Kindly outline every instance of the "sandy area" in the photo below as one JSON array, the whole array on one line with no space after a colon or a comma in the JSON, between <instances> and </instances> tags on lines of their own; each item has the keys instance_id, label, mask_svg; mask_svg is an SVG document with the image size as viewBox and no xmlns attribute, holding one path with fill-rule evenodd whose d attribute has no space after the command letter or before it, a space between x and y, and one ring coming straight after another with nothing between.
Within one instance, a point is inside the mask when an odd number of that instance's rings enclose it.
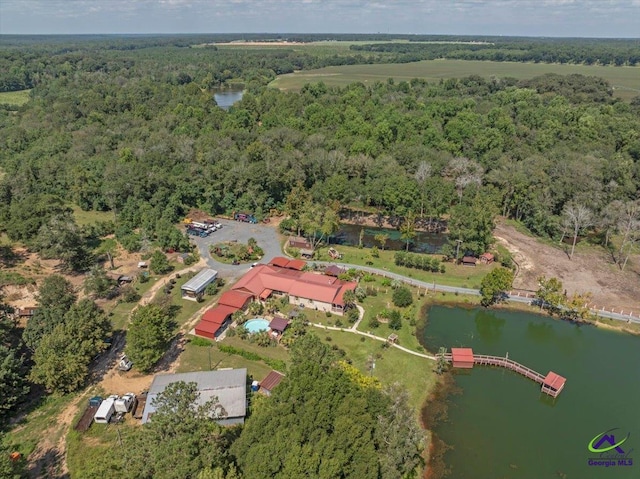
<instances>
[{"instance_id":1,"label":"sandy area","mask_svg":"<svg viewBox=\"0 0 640 479\"><path fill-rule=\"evenodd\" d=\"M538 288L537 278L542 275L559 278L563 282L568 294L590 292L593 296L593 306L600 308L640 312L640 255L632 256L625 270L621 271L608 254L602 249L591 248L587 253L577 249L571 261L563 246L545 244L532 237L516 231L513 227L499 223L494 233L497 241L505 246L512 254L519 267L514 283L515 288L534 291Z\"/></svg>"}]
</instances>

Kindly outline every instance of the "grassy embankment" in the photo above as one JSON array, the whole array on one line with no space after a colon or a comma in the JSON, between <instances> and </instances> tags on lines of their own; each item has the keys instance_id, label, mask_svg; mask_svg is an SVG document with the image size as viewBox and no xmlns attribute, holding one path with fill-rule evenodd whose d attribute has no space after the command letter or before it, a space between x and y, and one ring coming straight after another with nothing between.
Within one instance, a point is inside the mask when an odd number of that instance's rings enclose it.
<instances>
[{"instance_id":1,"label":"grassy embankment","mask_svg":"<svg viewBox=\"0 0 640 479\"><path fill-rule=\"evenodd\" d=\"M272 82L270 86L285 90L299 90L304 84L322 81L329 86L344 86L354 82L373 83L377 81L385 81L389 78L393 78L397 81L408 81L414 78L421 78L433 82L448 78L458 78L471 75L479 75L485 78L496 77L500 78L509 77L520 79L528 79L548 73L555 73L563 75L576 74L603 77L614 87L614 97L628 101L640 94L640 67L616 67L610 66L531 63L454 60L429 60L402 64L375 64L334 66L282 75Z\"/></svg>"}]
</instances>

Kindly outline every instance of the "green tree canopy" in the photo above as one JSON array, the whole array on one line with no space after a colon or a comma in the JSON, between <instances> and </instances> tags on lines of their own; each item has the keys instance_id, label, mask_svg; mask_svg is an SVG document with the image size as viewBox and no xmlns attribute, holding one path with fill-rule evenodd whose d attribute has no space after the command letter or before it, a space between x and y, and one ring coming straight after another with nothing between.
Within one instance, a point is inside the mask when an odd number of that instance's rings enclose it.
<instances>
[{"instance_id":1,"label":"green tree canopy","mask_svg":"<svg viewBox=\"0 0 640 479\"><path fill-rule=\"evenodd\" d=\"M484 306L489 306L503 300L503 296L512 286L514 276L511 270L504 268L495 268L482 279L480 291L482 298L480 303Z\"/></svg>"},{"instance_id":2,"label":"green tree canopy","mask_svg":"<svg viewBox=\"0 0 640 479\"><path fill-rule=\"evenodd\" d=\"M170 315L158 305L152 304L137 308L132 314L131 321L127 334L127 342L125 351L137 369L147 373L163 355L173 334L174 322Z\"/></svg>"}]
</instances>

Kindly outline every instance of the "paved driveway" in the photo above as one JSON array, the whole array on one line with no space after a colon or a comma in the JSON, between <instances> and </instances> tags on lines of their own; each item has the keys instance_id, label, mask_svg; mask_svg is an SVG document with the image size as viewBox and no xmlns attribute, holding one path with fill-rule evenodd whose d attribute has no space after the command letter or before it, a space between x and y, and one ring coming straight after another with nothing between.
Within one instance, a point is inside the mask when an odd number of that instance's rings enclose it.
<instances>
[{"instance_id":1,"label":"paved driveway","mask_svg":"<svg viewBox=\"0 0 640 479\"><path fill-rule=\"evenodd\" d=\"M219 262L210 255L209 248L210 245L221 242L236 240L240 243L246 244L249 238L253 237L257 242L258 246L264 250L264 256L259 262L265 262L270 260L274 257L283 255L281 248L281 240L275 228L264 224L252 224L215 218L221 223L223 227L204 238L190 236L191 242L197 246L200 256L206 260L208 266L217 271L221 277L228 278L236 278L241 276L250 269L250 264L232 265Z\"/></svg>"}]
</instances>

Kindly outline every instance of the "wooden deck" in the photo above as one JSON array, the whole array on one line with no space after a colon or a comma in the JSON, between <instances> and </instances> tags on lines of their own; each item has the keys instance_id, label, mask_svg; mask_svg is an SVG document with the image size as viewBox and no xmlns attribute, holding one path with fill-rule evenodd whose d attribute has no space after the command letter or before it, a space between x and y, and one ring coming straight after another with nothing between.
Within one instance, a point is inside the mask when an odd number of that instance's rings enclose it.
<instances>
[{"instance_id":1,"label":"wooden deck","mask_svg":"<svg viewBox=\"0 0 640 479\"><path fill-rule=\"evenodd\" d=\"M501 367L511 370L532 380L542 385L541 391L555 398L559 395L562 390L562 386L558 391L549 387L544 384L545 376L519 363L508 358L488 355L473 354L474 364ZM453 361L452 354L446 352L443 356L446 361L451 362Z\"/></svg>"}]
</instances>

